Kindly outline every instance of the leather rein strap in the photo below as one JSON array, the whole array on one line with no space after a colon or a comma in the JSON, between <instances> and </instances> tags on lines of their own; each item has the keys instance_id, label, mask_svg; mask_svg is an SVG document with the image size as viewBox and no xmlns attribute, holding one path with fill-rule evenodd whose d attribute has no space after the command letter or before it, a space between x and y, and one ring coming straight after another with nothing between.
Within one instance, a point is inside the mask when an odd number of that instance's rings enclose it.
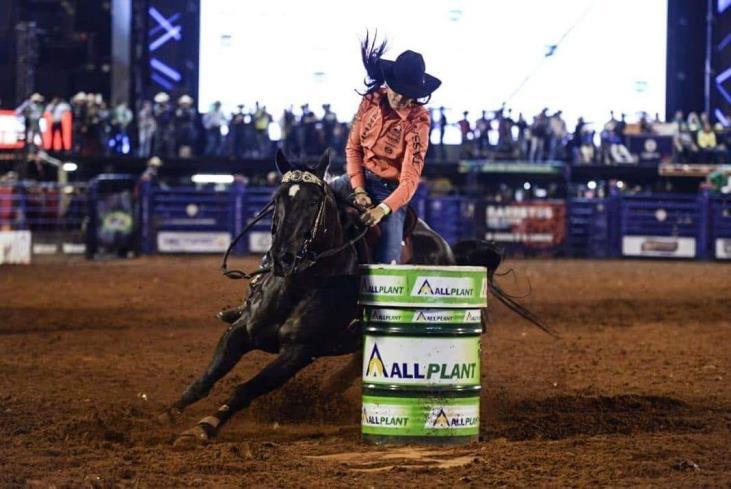
<instances>
[{"instance_id":1,"label":"leather rein strap","mask_svg":"<svg viewBox=\"0 0 731 489\"><path fill-rule=\"evenodd\" d=\"M323 191L324 195L313 224L312 231L297 255L295 263L292 269L292 273L299 273L315 265L319 260L336 255L364 238L369 229L367 226L355 237L338 247L329 249L314 255L306 266L300 267L298 263L306 257L310 243L314 240L318 232L324 211L326 191L326 184L317 176L307 171L299 170L293 170L283 174L282 183L305 183L317 185ZM224 276L232 280L251 279L261 274L272 271L270 267L260 269L251 273L240 270L227 270L227 260L232 250L243 236L250 231L253 226L267 215L273 212L275 202L273 198L264 206L230 244L223 258L221 269Z\"/></svg>"}]
</instances>

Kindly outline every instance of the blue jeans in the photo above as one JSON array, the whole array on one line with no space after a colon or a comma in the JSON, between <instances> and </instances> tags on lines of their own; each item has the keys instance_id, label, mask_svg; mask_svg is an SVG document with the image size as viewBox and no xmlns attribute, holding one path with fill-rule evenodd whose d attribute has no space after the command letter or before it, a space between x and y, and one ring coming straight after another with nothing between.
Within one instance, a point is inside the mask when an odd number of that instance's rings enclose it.
<instances>
[{"instance_id":1,"label":"blue jeans","mask_svg":"<svg viewBox=\"0 0 731 489\"><path fill-rule=\"evenodd\" d=\"M375 251L374 263L399 264L400 260L403 237L403 230L406 214L406 207L404 206L382 219L379 225L382 234ZM365 189L375 205L379 204L389 196L398 186L398 182L392 182L381 179L370 172L366 171L366 178ZM344 175L334 180L330 185L335 193L345 198L353 192L348 176Z\"/></svg>"}]
</instances>

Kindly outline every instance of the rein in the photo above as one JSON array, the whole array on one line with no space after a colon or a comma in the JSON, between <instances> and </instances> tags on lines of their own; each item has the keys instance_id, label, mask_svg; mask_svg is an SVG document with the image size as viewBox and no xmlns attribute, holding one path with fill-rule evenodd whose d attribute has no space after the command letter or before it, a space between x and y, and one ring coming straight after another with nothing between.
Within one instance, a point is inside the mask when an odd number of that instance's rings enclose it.
<instances>
[{"instance_id":1,"label":"rein","mask_svg":"<svg viewBox=\"0 0 731 489\"><path fill-rule=\"evenodd\" d=\"M227 260L232 250L241 238L260 220L267 215L273 212L274 202L272 198L261 210L260 209L254 218L236 237L229 245L224 255L221 267L222 273L225 277L234 280L247 279L251 279L258 275L265 273L271 270L270 268L262 268L252 273L248 273L242 270L227 270Z\"/></svg>"},{"instance_id":2,"label":"rein","mask_svg":"<svg viewBox=\"0 0 731 489\"><path fill-rule=\"evenodd\" d=\"M305 266L301 267L300 263L305 259L310 244L317 235L325 205L324 197L312 226L312 231L297 254L295 262L291 270L292 273L299 273L310 268L323 259L336 255L364 238L370 228L366 227L353 238L338 247L329 249L314 255ZM255 224L274 210L274 199L272 198L255 216L230 244L224 256L221 268L223 276L233 280L251 279L261 274L271 272L271 267L261 268L253 273L249 273L242 270L227 270L227 260L232 250L243 236L250 231ZM325 198L327 195L325 189L325 183L315 175L309 172L300 170L294 170L283 174L282 183L289 183L289 182L314 184L323 190ZM349 206L354 206L348 202Z\"/></svg>"}]
</instances>

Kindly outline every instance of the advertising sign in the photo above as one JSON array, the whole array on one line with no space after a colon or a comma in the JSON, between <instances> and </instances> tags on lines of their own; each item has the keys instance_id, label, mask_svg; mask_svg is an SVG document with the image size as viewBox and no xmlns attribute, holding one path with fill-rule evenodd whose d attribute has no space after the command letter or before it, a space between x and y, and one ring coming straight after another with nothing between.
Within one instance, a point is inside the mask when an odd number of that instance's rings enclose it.
<instances>
[{"instance_id":1,"label":"advertising sign","mask_svg":"<svg viewBox=\"0 0 731 489\"><path fill-rule=\"evenodd\" d=\"M417 436L464 436L477 435L479 431L479 397L459 398L443 397L439 398L387 397L364 395L362 411L362 433L372 435Z\"/></svg>"},{"instance_id":2,"label":"advertising sign","mask_svg":"<svg viewBox=\"0 0 731 489\"><path fill-rule=\"evenodd\" d=\"M383 385L480 385L480 354L479 336L471 337L435 338L391 336L375 336L365 335L363 366L363 382L368 384Z\"/></svg>"},{"instance_id":3,"label":"advertising sign","mask_svg":"<svg viewBox=\"0 0 731 489\"><path fill-rule=\"evenodd\" d=\"M0 264L30 264L31 260L31 231L0 231Z\"/></svg>"},{"instance_id":4,"label":"advertising sign","mask_svg":"<svg viewBox=\"0 0 731 489\"><path fill-rule=\"evenodd\" d=\"M15 115L14 111L10 110L0 110L0 150L15 149L19 149L24 146L25 132L24 119Z\"/></svg>"},{"instance_id":5,"label":"advertising sign","mask_svg":"<svg viewBox=\"0 0 731 489\"><path fill-rule=\"evenodd\" d=\"M159 252L168 253L221 253L226 251L231 241L230 233L226 232L202 232L160 231L157 235L157 248Z\"/></svg>"},{"instance_id":6,"label":"advertising sign","mask_svg":"<svg viewBox=\"0 0 731 489\"><path fill-rule=\"evenodd\" d=\"M623 255L628 256L663 257L674 258L693 258L696 254L696 239L691 237L648 236L623 236L622 249Z\"/></svg>"},{"instance_id":7,"label":"advertising sign","mask_svg":"<svg viewBox=\"0 0 731 489\"><path fill-rule=\"evenodd\" d=\"M502 244L511 249L534 250L553 250L562 246L565 239L565 219L566 209L565 202L549 201L536 201L506 204L490 203L486 204L485 218L486 230L485 239Z\"/></svg>"}]
</instances>

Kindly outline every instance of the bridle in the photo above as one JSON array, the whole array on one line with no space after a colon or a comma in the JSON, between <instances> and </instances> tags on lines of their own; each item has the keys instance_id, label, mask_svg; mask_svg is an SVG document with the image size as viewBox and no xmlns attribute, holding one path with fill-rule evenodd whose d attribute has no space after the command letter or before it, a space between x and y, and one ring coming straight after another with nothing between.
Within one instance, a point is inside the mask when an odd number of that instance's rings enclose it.
<instances>
[{"instance_id":1,"label":"bridle","mask_svg":"<svg viewBox=\"0 0 731 489\"><path fill-rule=\"evenodd\" d=\"M317 256L309 251L311 245L318 235L324 212L327 196L327 192L325 184L319 177L307 171L299 170L293 170L284 174L282 178L282 184L286 183L303 184L312 184L322 191L322 197L314 220L307 235L290 268L290 273L294 274L301 270L299 268L300 264L305 262L305 259L311 256L310 265L304 268L312 267L316 261ZM276 224L273 219L272 234L275 235L278 230ZM327 232L327 228L323 227L322 232Z\"/></svg>"},{"instance_id":2,"label":"bridle","mask_svg":"<svg viewBox=\"0 0 731 489\"><path fill-rule=\"evenodd\" d=\"M324 181L311 172L303 170L291 170L283 175L281 183L311 184L317 186L322 192L322 198L316 215L307 237L297 253L290 269L290 274L300 273L310 268L323 259L336 255L357 242L365 236L369 229L367 226L353 238L339 246L319 253L309 251L311 245L319 235L328 194L327 185ZM276 199L274 196L254 217L234 240L230 244L223 258L222 269L223 275L231 279L250 279L258 275L272 271L271 267L261 268L253 273L249 273L239 270L227 270L227 263L228 256L239 240L259 221L274 210ZM275 218L273 218L272 229L273 236L278 231ZM323 227L321 232L326 232L327 228Z\"/></svg>"}]
</instances>

